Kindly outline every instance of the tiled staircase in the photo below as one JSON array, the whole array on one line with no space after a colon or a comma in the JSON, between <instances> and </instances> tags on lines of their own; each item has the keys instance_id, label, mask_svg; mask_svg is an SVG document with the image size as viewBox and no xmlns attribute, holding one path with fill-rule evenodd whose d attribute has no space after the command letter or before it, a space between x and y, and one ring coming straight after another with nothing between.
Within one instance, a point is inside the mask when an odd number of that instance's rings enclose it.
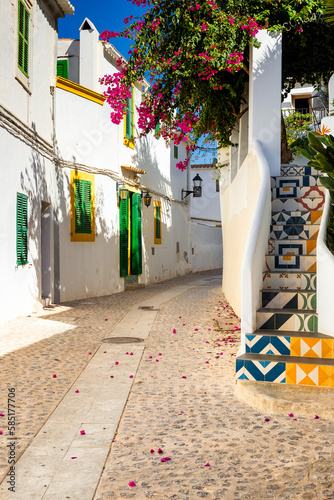
<instances>
[{"instance_id":1,"label":"tiled staircase","mask_svg":"<svg viewBox=\"0 0 334 500\"><path fill-rule=\"evenodd\" d=\"M317 173L312 167L282 166L280 176L272 177L272 224L266 259L267 270L263 277L263 289L261 293L261 307L257 312L257 330L252 334L245 335L246 353L236 358L237 379L304 385L334 387L334 338L318 332L318 320L316 310L316 244L324 201L324 190L319 181Z\"/></svg>"}]
</instances>

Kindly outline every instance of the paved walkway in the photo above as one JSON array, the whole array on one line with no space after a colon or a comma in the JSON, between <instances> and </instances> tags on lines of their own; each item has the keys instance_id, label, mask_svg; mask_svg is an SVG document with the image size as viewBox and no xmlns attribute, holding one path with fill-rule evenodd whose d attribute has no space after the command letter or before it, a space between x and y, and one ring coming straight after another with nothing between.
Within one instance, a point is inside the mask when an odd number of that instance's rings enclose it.
<instances>
[{"instance_id":1,"label":"paved walkway","mask_svg":"<svg viewBox=\"0 0 334 500\"><path fill-rule=\"evenodd\" d=\"M7 395L6 388L15 387L17 409L16 452L26 451L16 465L16 494L8 493L8 475L1 485L0 499L30 500L48 499L97 500L131 498L220 499L248 498L325 499L334 498L333 420L265 415L234 398L234 363L238 342L238 321L223 299L218 272L207 272L167 281L141 290L67 304L47 313L44 318L26 318L27 326L35 322L37 334L43 334L42 322L49 324L44 338L0 357L0 375L4 392L0 400L0 412L5 414L1 439L1 463L4 477L8 468ZM101 339L115 336L135 336L145 339L144 343L117 345L101 344ZM217 319L226 324L224 332L219 329ZM153 306L153 310L138 309L139 306Z\"/></svg>"}]
</instances>

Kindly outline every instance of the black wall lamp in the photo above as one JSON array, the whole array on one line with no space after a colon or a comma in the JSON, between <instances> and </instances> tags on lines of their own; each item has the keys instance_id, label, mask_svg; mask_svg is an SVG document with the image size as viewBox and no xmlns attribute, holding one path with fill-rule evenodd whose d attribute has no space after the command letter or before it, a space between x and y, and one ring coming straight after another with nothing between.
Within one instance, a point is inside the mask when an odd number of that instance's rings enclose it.
<instances>
[{"instance_id":1,"label":"black wall lamp","mask_svg":"<svg viewBox=\"0 0 334 500\"><path fill-rule=\"evenodd\" d=\"M144 198L144 203L147 208L150 206L152 198L148 191L147 191L145 195L144 194L143 192L141 193L143 198Z\"/></svg>"},{"instance_id":2,"label":"black wall lamp","mask_svg":"<svg viewBox=\"0 0 334 500\"><path fill-rule=\"evenodd\" d=\"M199 175L200 174L196 174L196 175L193 179L193 190L191 191L186 190L182 189L182 192L181 195L183 201L189 194L193 193L193 197L201 197L202 195L202 183L203 181Z\"/></svg>"},{"instance_id":3,"label":"black wall lamp","mask_svg":"<svg viewBox=\"0 0 334 500\"><path fill-rule=\"evenodd\" d=\"M116 182L116 191L118 191L119 196L121 200L125 200L126 199L128 194L128 190L124 184L120 185L120 183Z\"/></svg>"}]
</instances>

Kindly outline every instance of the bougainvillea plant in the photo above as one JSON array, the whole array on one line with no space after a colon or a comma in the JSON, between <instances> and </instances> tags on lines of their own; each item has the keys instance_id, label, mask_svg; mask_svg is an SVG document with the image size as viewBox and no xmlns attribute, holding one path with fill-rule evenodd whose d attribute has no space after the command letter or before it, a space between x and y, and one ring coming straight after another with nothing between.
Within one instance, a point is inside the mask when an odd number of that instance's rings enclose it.
<instances>
[{"instance_id":1,"label":"bougainvillea plant","mask_svg":"<svg viewBox=\"0 0 334 500\"><path fill-rule=\"evenodd\" d=\"M194 150L199 139L204 137L211 141L217 141L218 147L229 146L231 133L242 113L241 108L244 98L244 89L249 77L249 48L252 44L257 45L256 35L261 28L293 32L297 36L302 37L311 15L318 15L323 6L321 0L129 0L134 4L145 8L143 16L139 18L130 17L124 20L125 28L122 32L104 31L101 35L102 40L112 42L113 37L125 37L133 41L128 60L118 59L119 73L102 77L101 82L106 85L105 96L112 109L111 122L118 124L123 118L131 85L148 77L151 84L145 93L141 105L137 108L140 136L148 134L159 126L159 132L167 144L184 142L189 152ZM182 169L186 168L187 161L177 165Z\"/></svg>"}]
</instances>

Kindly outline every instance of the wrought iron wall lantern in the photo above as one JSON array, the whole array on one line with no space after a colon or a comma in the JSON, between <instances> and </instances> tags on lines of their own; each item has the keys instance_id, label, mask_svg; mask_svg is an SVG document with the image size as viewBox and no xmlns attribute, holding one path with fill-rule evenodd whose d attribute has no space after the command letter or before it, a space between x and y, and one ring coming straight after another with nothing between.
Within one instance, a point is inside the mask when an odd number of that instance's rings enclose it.
<instances>
[{"instance_id":1,"label":"wrought iron wall lantern","mask_svg":"<svg viewBox=\"0 0 334 500\"><path fill-rule=\"evenodd\" d=\"M199 175L200 174L196 174L196 175L193 179L193 190L191 191L186 190L182 189L181 197L183 201L188 195L193 194L193 197L201 197L202 195L202 183L203 181Z\"/></svg>"},{"instance_id":2,"label":"wrought iron wall lantern","mask_svg":"<svg viewBox=\"0 0 334 500\"><path fill-rule=\"evenodd\" d=\"M121 200L125 200L126 199L128 194L128 190L126 186L124 184L120 185L120 183L116 182L116 190L118 193Z\"/></svg>"},{"instance_id":3,"label":"wrought iron wall lantern","mask_svg":"<svg viewBox=\"0 0 334 500\"><path fill-rule=\"evenodd\" d=\"M144 198L144 203L147 208L150 206L152 198L148 191L148 189L145 195L144 194L142 191L141 193L143 200Z\"/></svg>"}]
</instances>

